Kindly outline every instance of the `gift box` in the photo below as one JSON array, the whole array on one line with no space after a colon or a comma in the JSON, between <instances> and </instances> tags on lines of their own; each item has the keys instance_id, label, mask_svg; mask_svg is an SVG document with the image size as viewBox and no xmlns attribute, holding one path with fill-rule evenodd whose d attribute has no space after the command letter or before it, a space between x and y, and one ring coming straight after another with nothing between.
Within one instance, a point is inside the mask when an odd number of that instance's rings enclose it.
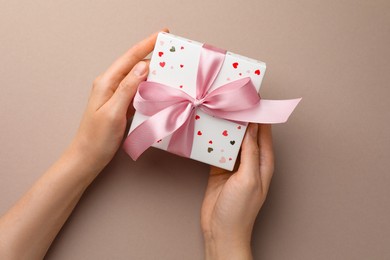
<instances>
[{"instance_id":1,"label":"gift box","mask_svg":"<svg viewBox=\"0 0 390 260\"><path fill-rule=\"evenodd\" d=\"M266 69L265 63L194 41L167 33L161 32L158 36L151 59L146 85L141 84L134 100L134 104L136 111L129 131L129 135L124 144L124 148L134 160L147 148L151 146L228 170L233 169L244 135L249 121L268 123L273 123L286 120L299 100L292 101L288 104L276 103L260 100L258 94ZM252 120L253 114L261 114L258 119ZM256 110L252 109L257 106Z\"/></svg>"}]
</instances>

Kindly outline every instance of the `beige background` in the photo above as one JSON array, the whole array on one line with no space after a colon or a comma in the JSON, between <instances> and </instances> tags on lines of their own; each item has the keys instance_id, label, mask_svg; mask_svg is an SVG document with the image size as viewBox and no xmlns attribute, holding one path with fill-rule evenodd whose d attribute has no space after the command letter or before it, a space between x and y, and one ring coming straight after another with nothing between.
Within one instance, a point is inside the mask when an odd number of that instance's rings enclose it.
<instances>
[{"instance_id":1,"label":"beige background","mask_svg":"<svg viewBox=\"0 0 390 260\"><path fill-rule=\"evenodd\" d=\"M390 175L390 102L390 4L389 0L267 1L175 1L117 1L1 1L0 18L0 117L1 121L0 150L0 213L4 213L17 199L60 154L70 141L78 126L94 78L132 44L164 26L168 26L175 34L214 45L267 62L268 68L261 92L263 97L278 99L300 97L304 98L288 123L274 127L274 141L277 159L276 170L268 199L259 216L253 233L253 251L256 259L390 259ZM90 187L48 252L47 259L201 259L204 254L199 224L199 212L207 179L208 166L157 150L150 150L135 163L121 151Z\"/></svg>"}]
</instances>

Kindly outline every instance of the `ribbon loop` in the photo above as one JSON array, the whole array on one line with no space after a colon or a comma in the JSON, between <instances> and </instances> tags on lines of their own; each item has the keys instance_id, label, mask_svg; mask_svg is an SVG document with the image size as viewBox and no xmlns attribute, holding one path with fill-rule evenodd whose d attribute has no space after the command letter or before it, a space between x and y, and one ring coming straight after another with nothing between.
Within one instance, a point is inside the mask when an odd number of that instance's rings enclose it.
<instances>
[{"instance_id":1,"label":"ribbon loop","mask_svg":"<svg viewBox=\"0 0 390 260\"><path fill-rule=\"evenodd\" d=\"M134 108L141 113L148 116L151 116L166 108L184 101L191 101L194 99L184 92L179 90L159 83L147 81L149 82L141 82L138 88L138 90L134 98Z\"/></svg>"}]
</instances>

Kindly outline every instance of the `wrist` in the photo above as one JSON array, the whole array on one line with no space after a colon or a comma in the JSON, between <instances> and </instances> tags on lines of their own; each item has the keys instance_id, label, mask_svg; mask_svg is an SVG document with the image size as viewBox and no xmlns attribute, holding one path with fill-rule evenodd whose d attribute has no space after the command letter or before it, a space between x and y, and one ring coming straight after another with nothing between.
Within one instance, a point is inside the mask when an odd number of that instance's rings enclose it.
<instances>
[{"instance_id":1,"label":"wrist","mask_svg":"<svg viewBox=\"0 0 390 260\"><path fill-rule=\"evenodd\" d=\"M106 165L101 162L84 147L76 140L74 140L65 151L61 157L60 161L61 160L72 168L75 169L74 173L89 185L97 176Z\"/></svg>"},{"instance_id":2,"label":"wrist","mask_svg":"<svg viewBox=\"0 0 390 260\"><path fill-rule=\"evenodd\" d=\"M234 259L249 260L253 259L251 250L250 241L250 236L244 235L227 234L221 235L216 235L210 232L204 233L205 255L205 260L218 260L222 259L225 260Z\"/></svg>"}]
</instances>

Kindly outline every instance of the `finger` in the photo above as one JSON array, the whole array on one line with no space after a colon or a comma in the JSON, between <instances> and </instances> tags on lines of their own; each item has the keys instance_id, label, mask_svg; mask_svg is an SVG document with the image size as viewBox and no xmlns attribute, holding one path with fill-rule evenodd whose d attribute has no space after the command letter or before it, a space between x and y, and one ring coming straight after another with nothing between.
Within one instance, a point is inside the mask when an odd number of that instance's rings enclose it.
<instances>
[{"instance_id":1,"label":"finger","mask_svg":"<svg viewBox=\"0 0 390 260\"><path fill-rule=\"evenodd\" d=\"M131 104L133 103L132 101L128 107L127 113L126 115L127 119L129 119L134 115L135 111L135 109L133 105ZM142 61L144 61L148 63L148 68L150 64L150 59L145 59Z\"/></svg>"},{"instance_id":2,"label":"finger","mask_svg":"<svg viewBox=\"0 0 390 260\"><path fill-rule=\"evenodd\" d=\"M91 105L93 109L97 109L101 107L104 103L108 101L116 90L119 84L126 76L130 71L136 63L137 63L150 53L153 49L158 33L158 31L135 45L119 58L101 75L96 79L93 85L93 89L91 93L90 100ZM161 30L167 32L167 29Z\"/></svg>"},{"instance_id":3,"label":"finger","mask_svg":"<svg viewBox=\"0 0 390 260\"><path fill-rule=\"evenodd\" d=\"M136 64L147 56L153 49L159 32L156 32L151 35L145 39L141 41L132 47L124 54L115 61L107 70L103 75L103 76L107 81L111 82L113 86L117 86L117 84L123 80L133 67ZM164 32L168 32L168 29L163 29Z\"/></svg>"},{"instance_id":4,"label":"finger","mask_svg":"<svg viewBox=\"0 0 390 260\"><path fill-rule=\"evenodd\" d=\"M259 169L260 161L258 141L258 124L250 124L245 135L242 145L241 154L241 162L239 167L238 174L246 177L255 178L259 179Z\"/></svg>"},{"instance_id":5,"label":"finger","mask_svg":"<svg viewBox=\"0 0 390 260\"><path fill-rule=\"evenodd\" d=\"M271 125L267 124L261 124L258 130L259 134L258 135L258 141L260 152L260 168L262 184L264 190L268 191L273 174L274 170L274 157L272 139L272 132Z\"/></svg>"},{"instance_id":6,"label":"finger","mask_svg":"<svg viewBox=\"0 0 390 260\"><path fill-rule=\"evenodd\" d=\"M120 115L122 114L126 116L129 106L137 90L139 84L146 79L148 71L149 62L145 61L141 61L137 63L127 76L120 82L117 89L110 100L106 103L110 108L114 112Z\"/></svg>"}]
</instances>

